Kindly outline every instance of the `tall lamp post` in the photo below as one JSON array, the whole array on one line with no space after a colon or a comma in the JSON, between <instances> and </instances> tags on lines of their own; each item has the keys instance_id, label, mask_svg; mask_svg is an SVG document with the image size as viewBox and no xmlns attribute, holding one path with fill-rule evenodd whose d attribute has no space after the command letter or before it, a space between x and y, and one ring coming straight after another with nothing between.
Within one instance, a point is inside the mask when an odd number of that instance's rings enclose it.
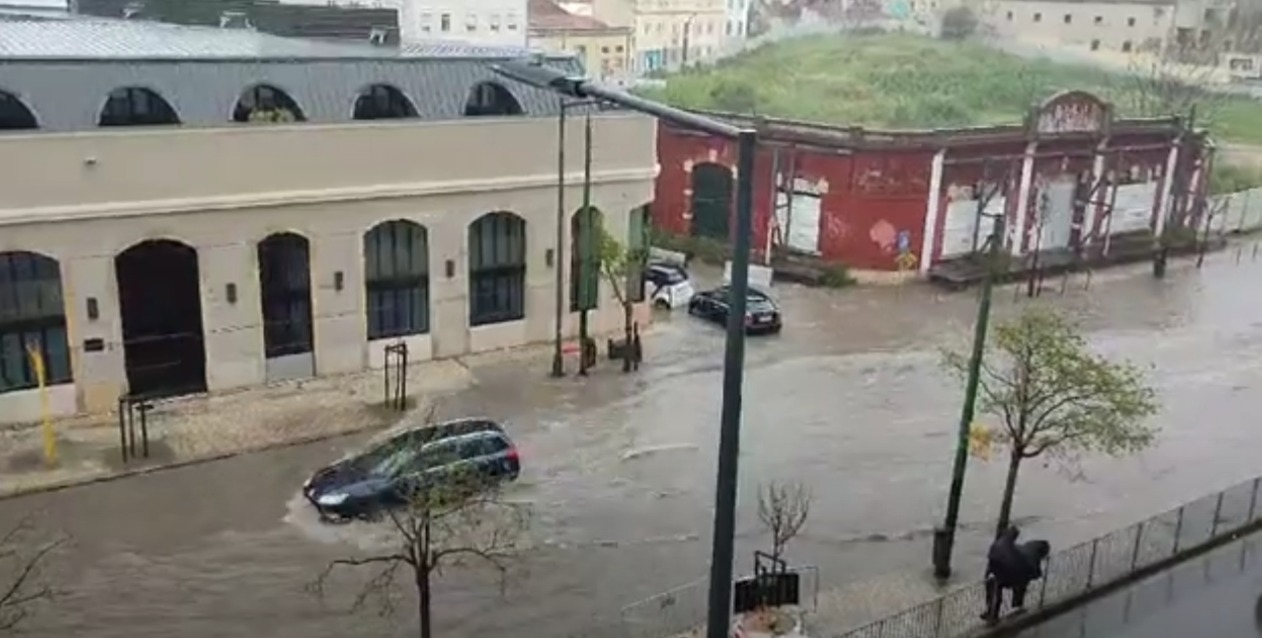
<instances>
[{"instance_id":1,"label":"tall lamp post","mask_svg":"<svg viewBox=\"0 0 1262 638\"><path fill-rule=\"evenodd\" d=\"M566 143L567 113L569 109L597 105L598 101L591 100L571 101L563 95L558 97L557 192L556 196L557 206L555 228L555 247L554 262L555 286L554 311L555 315L553 355L550 376L557 378L564 376L563 345L562 325L565 314L565 288L563 263L564 253L564 231L567 215L565 199L566 179ZM590 132L585 142L585 166L590 164ZM589 174L585 172L585 181L589 183ZM585 183L585 193L589 185Z\"/></svg>"},{"instance_id":2,"label":"tall lamp post","mask_svg":"<svg viewBox=\"0 0 1262 638\"><path fill-rule=\"evenodd\" d=\"M492 67L497 74L528 85L552 91L572 98L601 100L684 127L737 141L739 150L737 178L736 221L731 272L731 304L726 333L718 466L716 484L707 629L706 638L726 638L730 626L735 514L744 356L744 320L748 287L749 254L751 248L754 156L756 151L756 132L651 101L573 76L535 60L503 63Z\"/></svg>"},{"instance_id":3,"label":"tall lamp post","mask_svg":"<svg viewBox=\"0 0 1262 638\"><path fill-rule=\"evenodd\" d=\"M1006 222L1004 214L991 215L983 213L986 200L981 199L978 216L993 219L993 229L988 240L989 248L986 260L986 271L983 281L966 381L965 394L957 436L957 440L945 519L942 526L934 530L932 557L934 576L940 579L950 578L951 570L951 559L957 528L969 448L969 435L975 416L976 402L991 310L991 304L1000 254L1006 235Z\"/></svg>"}]
</instances>

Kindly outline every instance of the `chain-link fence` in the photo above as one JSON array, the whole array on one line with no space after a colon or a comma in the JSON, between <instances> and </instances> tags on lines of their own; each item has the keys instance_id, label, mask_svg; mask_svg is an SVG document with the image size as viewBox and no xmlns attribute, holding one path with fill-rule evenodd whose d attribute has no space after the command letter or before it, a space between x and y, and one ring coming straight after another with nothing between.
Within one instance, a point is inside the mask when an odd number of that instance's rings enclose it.
<instances>
[{"instance_id":1,"label":"chain-link fence","mask_svg":"<svg viewBox=\"0 0 1262 638\"><path fill-rule=\"evenodd\" d=\"M1262 519L1259 495L1260 477L1186 504L1131 526L1053 554L1044 565L1044 578L1031 584L1029 609L1037 609L1058 603L1119 580L1153 564L1235 532ZM842 634L839 638L953 638L974 632L984 626L980 616L985 607L984 584L979 582L957 589L935 600Z\"/></svg>"}]
</instances>

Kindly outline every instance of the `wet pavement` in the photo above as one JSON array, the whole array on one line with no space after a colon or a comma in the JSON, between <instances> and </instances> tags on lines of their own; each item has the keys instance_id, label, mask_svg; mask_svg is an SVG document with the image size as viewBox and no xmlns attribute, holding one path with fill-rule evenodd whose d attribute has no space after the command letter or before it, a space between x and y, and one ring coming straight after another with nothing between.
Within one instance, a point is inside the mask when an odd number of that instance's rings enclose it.
<instances>
[{"instance_id":1,"label":"wet pavement","mask_svg":"<svg viewBox=\"0 0 1262 638\"><path fill-rule=\"evenodd\" d=\"M707 560L721 380L722 330L680 314L660 322L646 346L646 366L635 376L604 369L588 379L547 380L545 360L516 361L474 371L479 385L443 403L444 415L480 413L504 419L522 449L524 473L509 495L534 507L533 543L504 597L484 571L450 571L441 578L435 601L437 629L445 636L619 636L615 619L621 606L703 576ZM738 571L749 571L752 551L766 544L756 520L755 487L764 480L805 481L817 499L803 535L787 551L793 562L819 566L824 587L849 584L895 571L925 573L929 556L929 531L942 514L960 399L959 388L938 368L938 348L965 345L977 303L975 292L945 294L922 286L825 291L777 287L787 317L783 335L751 339L748 346L737 549ZM296 492L309 473L361 441L349 438L267 452L115 482L0 502L0 522L37 510L48 528L66 530L75 540L49 573L67 593L26 627L31 636L209 637L267 634L278 637L404 636L416 631L407 598L394 617L344 613L358 582L349 577L333 584L322 602L303 590L328 560L373 548L381 530L361 525L330 527L317 523ZM1144 454L1126 459L1089 458L1074 472L1033 464L1023 471L1015 512L1029 532L1064 547L1262 472L1256 453L1262 441L1254 416L1262 409L1262 394L1250 391L1262 380L1262 265L1227 253L1212 256L1203 271L1177 261L1164 282L1153 281L1143 266L1097 273L1087 291L1078 277L1059 295L1059 278L1037 302L1001 289L995 311L1002 316L1035 303L1060 306L1079 316L1101 349L1150 366L1164 406L1158 442ZM962 579L975 577L1002 485L1001 463L971 464L962 516L966 527L957 561ZM701 614L705 592L699 588L679 594L673 614ZM847 616L829 625L861 623L869 618Z\"/></svg>"},{"instance_id":2,"label":"wet pavement","mask_svg":"<svg viewBox=\"0 0 1262 638\"><path fill-rule=\"evenodd\" d=\"M1018 638L1185 638L1195 636L1212 636L1216 638L1255 638L1262 634L1262 535L1255 533L1083 606L1056 617L1020 633Z\"/></svg>"}]
</instances>

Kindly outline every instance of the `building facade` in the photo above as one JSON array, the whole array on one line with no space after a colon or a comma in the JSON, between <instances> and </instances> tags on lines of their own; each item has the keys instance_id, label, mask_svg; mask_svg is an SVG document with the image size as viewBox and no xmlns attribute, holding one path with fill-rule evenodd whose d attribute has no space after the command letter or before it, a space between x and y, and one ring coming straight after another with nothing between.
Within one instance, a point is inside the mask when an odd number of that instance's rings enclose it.
<instances>
[{"instance_id":1,"label":"building facade","mask_svg":"<svg viewBox=\"0 0 1262 638\"><path fill-rule=\"evenodd\" d=\"M279 0L285 4L314 5L328 5L351 8L393 9L397 12L400 39L405 44L415 44L441 40L454 40L470 44L524 47L527 41L527 0L486 0L474 2L467 0Z\"/></svg>"},{"instance_id":2,"label":"building facade","mask_svg":"<svg viewBox=\"0 0 1262 638\"><path fill-rule=\"evenodd\" d=\"M1025 125L910 133L871 131L772 120L744 121L761 129L754 179L754 244L760 258L783 253L811 256L860 270L929 272L930 267L977 252L990 232L984 215L1005 214L1008 220L1005 248L1014 256L1098 248L1121 235L1161 235L1168 226L1194 224L1193 214L1204 200L1208 169L1208 141L1203 133L1186 130L1178 118L1139 120L1116 119L1110 106L1085 92L1069 92L1050 99L1028 115ZM654 224L667 232L727 240L731 227L736 146L728 141L663 126L659 132L658 153L661 169L653 210Z\"/></svg>"},{"instance_id":3,"label":"building facade","mask_svg":"<svg viewBox=\"0 0 1262 638\"><path fill-rule=\"evenodd\" d=\"M32 353L43 359L53 415L110 410L120 396L211 392L281 380L355 371L383 365L385 346L405 342L414 362L552 339L557 268L573 301L577 273L574 241L585 223L598 223L620 242L641 242L656 173L653 119L615 112L593 113L592 213L580 214L584 122L576 116L567 135L567 215L557 218L556 99L524 86L499 84L486 59L370 60L258 60L245 71L233 60L158 60L153 50L144 60L5 57L0 68L0 170L7 178L0 214L0 422L38 420L42 409ZM609 287L600 285L593 330L619 330L623 315ZM0 48L15 52L19 38L0 21ZM577 311L559 318L565 336L577 333ZM180 35L184 28L158 24L161 33ZM361 87L364 64L377 84ZM282 110L291 118L254 117ZM559 223L565 244L555 245Z\"/></svg>"},{"instance_id":4,"label":"building facade","mask_svg":"<svg viewBox=\"0 0 1262 638\"><path fill-rule=\"evenodd\" d=\"M628 79L634 54L633 50L634 36L632 27L614 27L592 17L572 14L550 0L531 0L530 7L529 43L531 48L556 53L563 53L575 56L583 65L589 76L605 82L616 83Z\"/></svg>"},{"instance_id":5,"label":"building facade","mask_svg":"<svg viewBox=\"0 0 1262 638\"><path fill-rule=\"evenodd\" d=\"M711 60L723 53L728 16L726 0L591 0L592 16L610 25L632 27L635 56L632 60L636 76L658 72L674 71L687 66Z\"/></svg>"}]
</instances>

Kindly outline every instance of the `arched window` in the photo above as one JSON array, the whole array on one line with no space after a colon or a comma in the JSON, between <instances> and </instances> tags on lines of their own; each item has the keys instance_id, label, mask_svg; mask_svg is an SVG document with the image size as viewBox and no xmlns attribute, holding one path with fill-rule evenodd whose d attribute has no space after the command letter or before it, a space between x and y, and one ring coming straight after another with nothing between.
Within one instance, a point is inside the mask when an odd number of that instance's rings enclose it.
<instances>
[{"instance_id":1,"label":"arched window","mask_svg":"<svg viewBox=\"0 0 1262 638\"><path fill-rule=\"evenodd\" d=\"M366 233L364 239L365 283L367 294L367 336L369 340L429 333L429 294L427 229L411 221L397 220L380 224Z\"/></svg>"},{"instance_id":2,"label":"arched window","mask_svg":"<svg viewBox=\"0 0 1262 638\"><path fill-rule=\"evenodd\" d=\"M474 86L467 99L464 110L464 116L509 116L522 115L523 111L521 105L511 93L500 84L493 82L483 82Z\"/></svg>"},{"instance_id":3,"label":"arched window","mask_svg":"<svg viewBox=\"0 0 1262 638\"><path fill-rule=\"evenodd\" d=\"M518 320L524 318L524 304L526 261L526 223L521 217L509 212L495 212L484 215L471 224L469 231L470 311L470 324L476 326Z\"/></svg>"},{"instance_id":4,"label":"arched window","mask_svg":"<svg viewBox=\"0 0 1262 638\"><path fill-rule=\"evenodd\" d=\"M38 123L33 113L17 96L0 90L0 130L11 130L38 129Z\"/></svg>"},{"instance_id":5,"label":"arched window","mask_svg":"<svg viewBox=\"0 0 1262 638\"><path fill-rule=\"evenodd\" d=\"M172 106L162 97L152 90L141 87L122 87L111 91L100 113L98 124L103 127L112 126L172 125L181 123Z\"/></svg>"},{"instance_id":6,"label":"arched window","mask_svg":"<svg viewBox=\"0 0 1262 638\"><path fill-rule=\"evenodd\" d=\"M35 388L39 386L39 378L30 356L31 351L38 352L43 360L46 384L68 383L72 378L59 266L56 259L30 252L18 251L0 253L0 393Z\"/></svg>"},{"instance_id":7,"label":"arched window","mask_svg":"<svg viewBox=\"0 0 1262 638\"><path fill-rule=\"evenodd\" d=\"M599 306L600 267L599 256L602 228L602 216L599 210L591 207L577 211L571 218L570 312L595 309Z\"/></svg>"},{"instance_id":8,"label":"arched window","mask_svg":"<svg viewBox=\"0 0 1262 638\"><path fill-rule=\"evenodd\" d=\"M411 101L396 87L384 84L373 84L360 93L354 104L353 119L358 120L395 119L412 118L417 117L417 112Z\"/></svg>"},{"instance_id":9,"label":"arched window","mask_svg":"<svg viewBox=\"0 0 1262 638\"><path fill-rule=\"evenodd\" d=\"M309 241L305 237L292 233L276 233L262 240L257 247L264 334L265 356L271 358L311 352L313 347L312 311L310 290Z\"/></svg>"},{"instance_id":10,"label":"arched window","mask_svg":"<svg viewBox=\"0 0 1262 638\"><path fill-rule=\"evenodd\" d=\"M239 97L231 119L236 122L282 122L305 121L305 114L293 98L283 90L266 84L259 84L247 88Z\"/></svg>"}]
</instances>

